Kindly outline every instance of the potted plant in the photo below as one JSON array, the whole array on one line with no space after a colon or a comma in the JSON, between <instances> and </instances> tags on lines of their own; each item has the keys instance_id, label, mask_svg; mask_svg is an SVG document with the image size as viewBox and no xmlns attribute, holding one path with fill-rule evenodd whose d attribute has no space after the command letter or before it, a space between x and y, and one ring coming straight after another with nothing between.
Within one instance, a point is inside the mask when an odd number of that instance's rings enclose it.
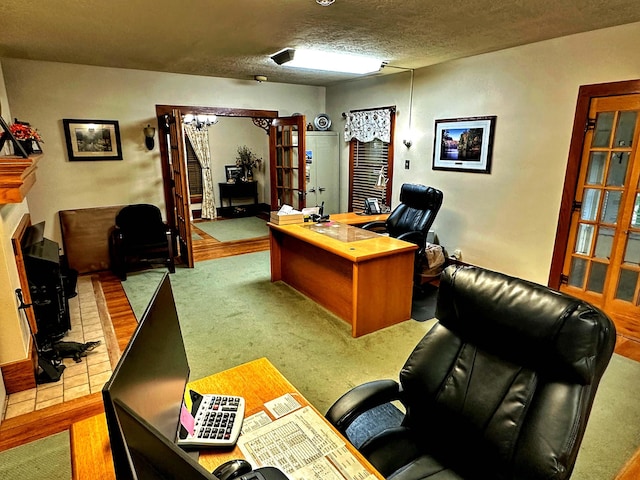
<instances>
[{"instance_id":1,"label":"potted plant","mask_svg":"<svg viewBox=\"0 0 640 480\"><path fill-rule=\"evenodd\" d=\"M253 181L253 169L259 169L264 159L257 157L246 145L244 146L238 147L237 151L238 155L236 158L236 166L243 168L244 174L244 179L248 181Z\"/></svg>"},{"instance_id":2,"label":"potted plant","mask_svg":"<svg viewBox=\"0 0 640 480\"><path fill-rule=\"evenodd\" d=\"M38 131L27 123L17 121L17 118L15 122L9 126L9 131L17 141L19 141L28 155L40 149L38 143L44 143ZM0 139L0 148L10 137L6 132L2 132Z\"/></svg>"}]
</instances>

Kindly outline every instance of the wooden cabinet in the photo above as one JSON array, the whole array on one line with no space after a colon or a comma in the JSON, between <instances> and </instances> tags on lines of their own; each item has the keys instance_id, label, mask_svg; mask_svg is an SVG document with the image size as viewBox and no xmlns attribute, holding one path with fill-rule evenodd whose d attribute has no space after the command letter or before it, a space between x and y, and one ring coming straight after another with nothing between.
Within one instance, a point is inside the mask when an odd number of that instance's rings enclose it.
<instances>
[{"instance_id":1,"label":"wooden cabinet","mask_svg":"<svg viewBox=\"0 0 640 480\"><path fill-rule=\"evenodd\" d=\"M21 203L32 186L35 182L35 176L36 166L39 156L24 158L17 156L8 156L6 157L0 157L0 204Z\"/></svg>"},{"instance_id":2,"label":"wooden cabinet","mask_svg":"<svg viewBox=\"0 0 640 480\"><path fill-rule=\"evenodd\" d=\"M324 214L330 214L339 213L339 157L338 132L308 131L306 135L306 172L306 207L319 206L324 202Z\"/></svg>"}]
</instances>

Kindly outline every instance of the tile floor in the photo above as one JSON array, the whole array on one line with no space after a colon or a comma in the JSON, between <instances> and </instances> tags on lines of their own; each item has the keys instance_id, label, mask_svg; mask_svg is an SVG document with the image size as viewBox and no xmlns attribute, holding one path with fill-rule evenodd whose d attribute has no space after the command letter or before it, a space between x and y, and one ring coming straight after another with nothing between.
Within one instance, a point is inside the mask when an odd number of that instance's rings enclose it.
<instances>
[{"instance_id":1,"label":"tile floor","mask_svg":"<svg viewBox=\"0 0 640 480\"><path fill-rule=\"evenodd\" d=\"M62 361L66 367L60 381L44 384L39 384L36 388L9 395L4 415L5 419L14 417L100 391L105 383L111 376L112 368L106 346L104 333L90 276L78 277L77 291L79 295L69 300L71 329L63 340L83 343L100 340L101 344L82 358L81 363L77 363L72 359L66 358Z\"/></svg>"}]
</instances>

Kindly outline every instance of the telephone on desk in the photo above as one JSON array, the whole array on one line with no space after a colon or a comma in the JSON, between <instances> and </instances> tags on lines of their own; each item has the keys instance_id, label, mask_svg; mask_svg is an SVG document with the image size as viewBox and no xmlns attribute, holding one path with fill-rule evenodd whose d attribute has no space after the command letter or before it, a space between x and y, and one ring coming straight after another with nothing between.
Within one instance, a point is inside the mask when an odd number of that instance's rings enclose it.
<instances>
[{"instance_id":1,"label":"telephone on desk","mask_svg":"<svg viewBox=\"0 0 640 480\"><path fill-rule=\"evenodd\" d=\"M374 215L382 213L381 210L379 203L377 198L367 198L364 202L364 214L367 215Z\"/></svg>"},{"instance_id":2,"label":"telephone on desk","mask_svg":"<svg viewBox=\"0 0 640 480\"><path fill-rule=\"evenodd\" d=\"M328 216L330 215L324 215L324 200L319 208L318 213L319 214L311 214L310 218L312 222L328 222L330 217Z\"/></svg>"}]
</instances>

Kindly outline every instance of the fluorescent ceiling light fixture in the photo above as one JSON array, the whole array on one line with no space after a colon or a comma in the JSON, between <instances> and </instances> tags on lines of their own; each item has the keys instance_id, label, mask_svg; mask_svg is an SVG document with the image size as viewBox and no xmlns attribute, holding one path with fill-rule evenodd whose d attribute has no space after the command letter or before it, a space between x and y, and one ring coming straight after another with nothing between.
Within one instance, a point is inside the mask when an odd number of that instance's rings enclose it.
<instances>
[{"instance_id":1,"label":"fluorescent ceiling light fixture","mask_svg":"<svg viewBox=\"0 0 640 480\"><path fill-rule=\"evenodd\" d=\"M382 61L374 58L342 53L308 50L310 49L296 49L286 48L272 55L271 58L275 63L289 67L358 74L365 74L379 71L382 65Z\"/></svg>"}]
</instances>

